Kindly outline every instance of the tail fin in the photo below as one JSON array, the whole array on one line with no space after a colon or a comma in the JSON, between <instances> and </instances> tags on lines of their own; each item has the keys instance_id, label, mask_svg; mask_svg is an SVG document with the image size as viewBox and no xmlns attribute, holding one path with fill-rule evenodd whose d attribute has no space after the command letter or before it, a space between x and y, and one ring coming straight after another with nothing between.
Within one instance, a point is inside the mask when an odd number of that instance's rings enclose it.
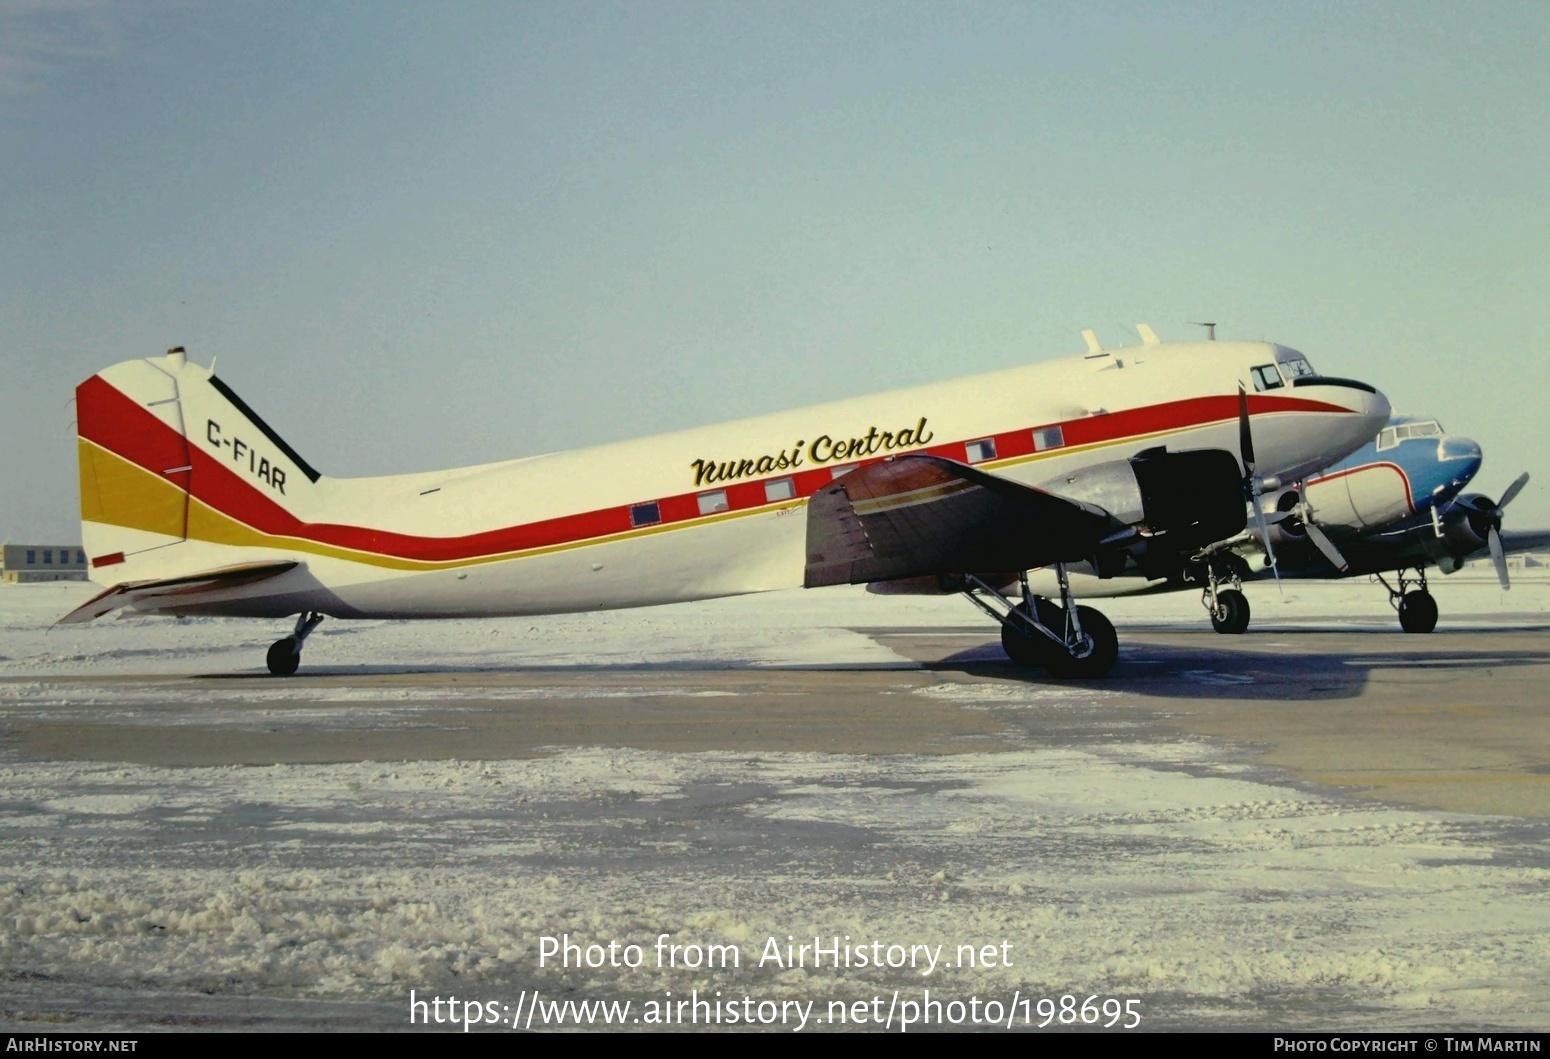
<instances>
[{"instance_id":1,"label":"tail fin","mask_svg":"<svg viewBox=\"0 0 1550 1059\"><path fill-rule=\"evenodd\" d=\"M280 517L290 521L303 508L320 475L208 369L189 363L181 347L163 356L123 362L100 372L77 387L78 451L83 536L93 580L112 585L128 580L174 576L191 568L232 561L231 555L212 554L210 546L254 544L243 528Z\"/></svg>"}]
</instances>

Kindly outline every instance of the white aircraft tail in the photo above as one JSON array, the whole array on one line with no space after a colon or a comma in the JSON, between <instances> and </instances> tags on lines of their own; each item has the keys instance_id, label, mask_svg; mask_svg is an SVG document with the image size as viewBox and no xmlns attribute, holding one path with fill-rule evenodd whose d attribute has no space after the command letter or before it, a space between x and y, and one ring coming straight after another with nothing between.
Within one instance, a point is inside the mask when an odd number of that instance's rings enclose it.
<instances>
[{"instance_id":1,"label":"white aircraft tail","mask_svg":"<svg viewBox=\"0 0 1550 1059\"><path fill-rule=\"evenodd\" d=\"M208 369L189 363L181 347L163 356L123 362L100 372L77 387L78 451L83 538L93 580L110 585L184 575L266 556L237 555L231 549L273 548L254 526L295 520L298 509L304 510L320 475Z\"/></svg>"}]
</instances>

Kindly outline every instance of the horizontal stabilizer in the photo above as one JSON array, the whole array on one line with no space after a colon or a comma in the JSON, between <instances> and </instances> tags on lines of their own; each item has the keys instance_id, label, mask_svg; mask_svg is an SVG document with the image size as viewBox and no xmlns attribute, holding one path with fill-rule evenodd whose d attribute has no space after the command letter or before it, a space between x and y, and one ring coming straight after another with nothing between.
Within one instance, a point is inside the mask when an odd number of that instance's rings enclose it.
<instances>
[{"instance_id":1,"label":"horizontal stabilizer","mask_svg":"<svg viewBox=\"0 0 1550 1059\"><path fill-rule=\"evenodd\" d=\"M88 622L121 607L131 606L151 598L188 595L214 590L233 589L275 577L295 569L300 563L294 559L268 562L241 564L176 578L124 583L108 589L61 618L56 624L71 624Z\"/></svg>"}]
</instances>

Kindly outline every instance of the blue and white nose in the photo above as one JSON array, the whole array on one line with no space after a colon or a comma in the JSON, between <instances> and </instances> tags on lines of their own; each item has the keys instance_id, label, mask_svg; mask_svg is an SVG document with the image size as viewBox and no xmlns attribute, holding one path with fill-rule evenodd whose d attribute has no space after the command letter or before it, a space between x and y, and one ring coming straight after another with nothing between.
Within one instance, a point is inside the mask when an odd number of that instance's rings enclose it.
<instances>
[{"instance_id":1,"label":"blue and white nose","mask_svg":"<svg viewBox=\"0 0 1550 1059\"><path fill-rule=\"evenodd\" d=\"M1407 466L1406 470L1416 488L1416 505L1418 509L1442 504L1454 498L1474 477L1481 467L1483 456L1480 446L1470 438L1452 435L1445 435L1438 440L1431 460L1414 460L1415 466ZM1416 446L1424 455L1425 447Z\"/></svg>"}]
</instances>

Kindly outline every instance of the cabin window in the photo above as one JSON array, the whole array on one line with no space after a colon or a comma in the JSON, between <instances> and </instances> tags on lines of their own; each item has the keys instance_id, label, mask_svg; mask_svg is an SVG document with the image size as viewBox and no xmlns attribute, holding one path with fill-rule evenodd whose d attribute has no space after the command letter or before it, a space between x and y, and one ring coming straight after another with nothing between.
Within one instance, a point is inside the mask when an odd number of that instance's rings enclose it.
<instances>
[{"instance_id":1,"label":"cabin window","mask_svg":"<svg viewBox=\"0 0 1550 1059\"><path fill-rule=\"evenodd\" d=\"M697 496L699 514L704 515L725 511L729 509L726 492L722 489L709 492L702 493Z\"/></svg>"},{"instance_id":2,"label":"cabin window","mask_svg":"<svg viewBox=\"0 0 1550 1059\"><path fill-rule=\"evenodd\" d=\"M31 565L36 564L36 550L28 550L26 553L26 564Z\"/></svg>"},{"instance_id":3,"label":"cabin window","mask_svg":"<svg viewBox=\"0 0 1550 1059\"><path fill-rule=\"evenodd\" d=\"M1274 363L1266 365L1258 366L1251 369L1256 391L1262 391L1282 387L1284 383Z\"/></svg>"},{"instance_id":4,"label":"cabin window","mask_svg":"<svg viewBox=\"0 0 1550 1059\"><path fill-rule=\"evenodd\" d=\"M1055 448L1063 447L1065 443L1063 437L1063 428L1058 425L1035 430L1031 433L1035 451L1042 451Z\"/></svg>"},{"instance_id":5,"label":"cabin window","mask_svg":"<svg viewBox=\"0 0 1550 1059\"><path fill-rule=\"evenodd\" d=\"M84 565L86 562L86 557L83 551L77 551L77 563Z\"/></svg>"},{"instance_id":6,"label":"cabin window","mask_svg":"<svg viewBox=\"0 0 1550 1059\"><path fill-rule=\"evenodd\" d=\"M983 439L977 441L973 441L966 444L967 459L969 463L978 463L996 459L996 448L994 439Z\"/></svg>"},{"instance_id":7,"label":"cabin window","mask_svg":"<svg viewBox=\"0 0 1550 1059\"><path fill-rule=\"evenodd\" d=\"M850 472L856 469L858 465L854 464L849 464L831 468L831 479L837 479Z\"/></svg>"},{"instance_id":8,"label":"cabin window","mask_svg":"<svg viewBox=\"0 0 1550 1059\"><path fill-rule=\"evenodd\" d=\"M776 502L794 498L795 494L794 484L792 478L782 478L769 481L765 483L765 491L767 502Z\"/></svg>"},{"instance_id":9,"label":"cabin window","mask_svg":"<svg viewBox=\"0 0 1550 1059\"><path fill-rule=\"evenodd\" d=\"M632 506L630 510L631 523L633 527L640 527L661 523L660 507L658 503L652 502Z\"/></svg>"},{"instance_id":10,"label":"cabin window","mask_svg":"<svg viewBox=\"0 0 1550 1059\"><path fill-rule=\"evenodd\" d=\"M43 550L43 564L52 565L52 560L53 554L52 550Z\"/></svg>"}]
</instances>

